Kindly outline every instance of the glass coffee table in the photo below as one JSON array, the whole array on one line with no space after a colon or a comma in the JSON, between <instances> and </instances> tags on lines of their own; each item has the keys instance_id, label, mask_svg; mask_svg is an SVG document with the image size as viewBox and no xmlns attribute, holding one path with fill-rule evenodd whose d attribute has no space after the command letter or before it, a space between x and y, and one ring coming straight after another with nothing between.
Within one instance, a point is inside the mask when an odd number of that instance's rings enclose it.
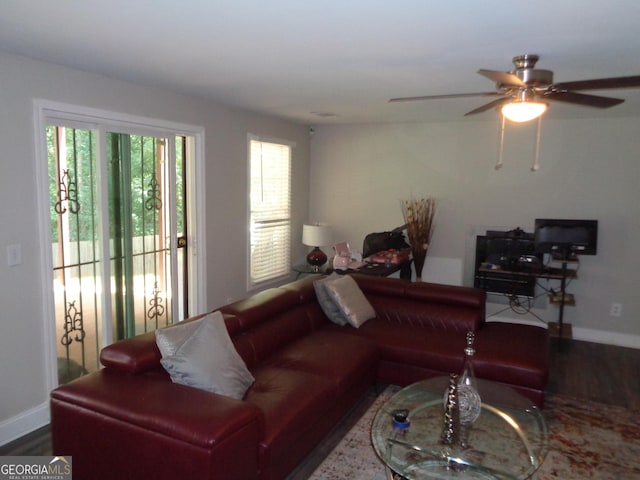
<instances>
[{"instance_id":1,"label":"glass coffee table","mask_svg":"<svg viewBox=\"0 0 640 480\"><path fill-rule=\"evenodd\" d=\"M402 389L389 399L376 414L372 426L372 441L377 454L390 470L390 478L404 478L410 480L459 478L464 479L503 480L522 480L530 477L542 463L547 453L548 437L546 423L539 409L528 400L508 387L477 378L479 392L482 399L482 409L479 417L467 432L467 446L446 445L441 441L444 424L444 398L449 382L448 377L439 377L416 383ZM392 421L394 413L401 408L409 411L409 427L403 429L395 427Z\"/></svg>"}]
</instances>

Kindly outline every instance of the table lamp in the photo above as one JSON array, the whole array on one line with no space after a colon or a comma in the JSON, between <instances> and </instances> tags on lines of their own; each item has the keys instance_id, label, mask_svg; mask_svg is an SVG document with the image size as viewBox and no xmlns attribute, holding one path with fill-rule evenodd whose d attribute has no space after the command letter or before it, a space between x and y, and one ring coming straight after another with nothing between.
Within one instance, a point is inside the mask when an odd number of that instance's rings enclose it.
<instances>
[{"instance_id":1,"label":"table lamp","mask_svg":"<svg viewBox=\"0 0 640 480\"><path fill-rule=\"evenodd\" d=\"M331 227L327 224L303 224L302 244L309 246L314 247L312 251L306 257L308 263L314 272L319 272L321 267L327 262L327 255L319 247L329 245L332 243Z\"/></svg>"}]
</instances>

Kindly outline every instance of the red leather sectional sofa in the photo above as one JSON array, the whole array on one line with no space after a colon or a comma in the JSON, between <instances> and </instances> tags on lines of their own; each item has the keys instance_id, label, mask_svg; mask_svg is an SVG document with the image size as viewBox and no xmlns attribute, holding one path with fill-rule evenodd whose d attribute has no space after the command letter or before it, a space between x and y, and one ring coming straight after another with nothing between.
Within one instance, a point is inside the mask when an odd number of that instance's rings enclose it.
<instances>
[{"instance_id":1,"label":"red leather sectional sofa","mask_svg":"<svg viewBox=\"0 0 640 480\"><path fill-rule=\"evenodd\" d=\"M51 420L54 455L73 455L74 479L237 479L284 479L376 381L404 385L424 378L461 371L466 331L476 331L475 375L509 385L542 406L548 373L548 341L547 329L507 323L485 323L485 292L477 289L405 281L398 279L353 275L377 314L358 329L331 324L319 306L312 283L319 277L309 277L252 296L221 308L231 339L256 380L241 401L174 383L160 365L160 356L153 333L117 342L101 351L103 369L53 390L51 397Z\"/></svg>"}]
</instances>

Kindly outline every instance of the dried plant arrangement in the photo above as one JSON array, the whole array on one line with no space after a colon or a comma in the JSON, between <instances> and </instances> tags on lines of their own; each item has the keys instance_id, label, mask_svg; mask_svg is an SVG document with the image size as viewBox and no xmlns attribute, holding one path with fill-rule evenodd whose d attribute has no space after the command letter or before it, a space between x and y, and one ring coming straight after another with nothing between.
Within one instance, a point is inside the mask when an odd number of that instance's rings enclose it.
<instances>
[{"instance_id":1,"label":"dried plant arrangement","mask_svg":"<svg viewBox=\"0 0 640 480\"><path fill-rule=\"evenodd\" d=\"M416 281L421 281L423 267L428 249L431 239L436 208L436 202L434 198L430 197L423 197L419 199L412 198L401 201L402 211L407 230L408 241L411 247L416 273Z\"/></svg>"}]
</instances>

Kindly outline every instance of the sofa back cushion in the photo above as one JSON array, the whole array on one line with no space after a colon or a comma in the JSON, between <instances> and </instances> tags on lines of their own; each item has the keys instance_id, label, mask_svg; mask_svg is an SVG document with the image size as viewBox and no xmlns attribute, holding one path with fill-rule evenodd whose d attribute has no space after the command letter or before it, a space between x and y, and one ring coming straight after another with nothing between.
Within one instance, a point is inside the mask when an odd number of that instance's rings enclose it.
<instances>
[{"instance_id":1,"label":"sofa back cushion","mask_svg":"<svg viewBox=\"0 0 640 480\"><path fill-rule=\"evenodd\" d=\"M253 357L245 359L250 368L266 359L278 351L286 345L307 334L311 331L310 324L306 314L305 308L300 306L293 306L293 307L276 315L242 334L238 339L247 342L251 345Z\"/></svg>"},{"instance_id":2,"label":"sofa back cushion","mask_svg":"<svg viewBox=\"0 0 640 480\"><path fill-rule=\"evenodd\" d=\"M286 344L326 324L327 320L322 313L316 300L311 276L301 280L254 294L244 299L225 306L218 309L223 313L226 326L236 350L246 365L250 368L266 358ZM133 338L120 341L104 348L101 352L101 362L106 367L113 368L132 374L136 374L152 370L162 370L160 363L161 355L157 346L154 331ZM165 328L171 329L186 322L196 322L207 314L202 314Z\"/></svg>"},{"instance_id":3,"label":"sofa back cushion","mask_svg":"<svg viewBox=\"0 0 640 480\"><path fill-rule=\"evenodd\" d=\"M469 331L477 332L484 320L475 310L464 307L442 304L421 302L405 298L401 299L395 298L370 296L369 299L374 308L379 319L392 324L417 326L430 331L443 331L463 335Z\"/></svg>"},{"instance_id":4,"label":"sofa back cushion","mask_svg":"<svg viewBox=\"0 0 640 480\"><path fill-rule=\"evenodd\" d=\"M418 325L426 329L456 333L471 331L477 332L484 324L485 318L486 292L478 289L459 286L444 285L421 282L398 281L397 279L375 277L355 274L354 278L373 306L378 318L388 322L409 325Z\"/></svg>"},{"instance_id":5,"label":"sofa back cushion","mask_svg":"<svg viewBox=\"0 0 640 480\"><path fill-rule=\"evenodd\" d=\"M237 318L241 326L240 332L231 336L240 354L250 368L267 358L287 344L301 337L318 328L318 320L320 316L315 312L321 310L317 302L311 280L293 282L282 287L267 290L221 308L222 311ZM321 318L322 324L327 323L326 318Z\"/></svg>"},{"instance_id":6,"label":"sofa back cushion","mask_svg":"<svg viewBox=\"0 0 640 480\"><path fill-rule=\"evenodd\" d=\"M222 307L220 309L223 313L231 315L238 319L240 328L238 332L230 332L232 336L235 334L245 332L285 312L292 307L301 303L300 296L293 290L287 290L279 288L272 288L267 290L253 294L246 298Z\"/></svg>"}]
</instances>

